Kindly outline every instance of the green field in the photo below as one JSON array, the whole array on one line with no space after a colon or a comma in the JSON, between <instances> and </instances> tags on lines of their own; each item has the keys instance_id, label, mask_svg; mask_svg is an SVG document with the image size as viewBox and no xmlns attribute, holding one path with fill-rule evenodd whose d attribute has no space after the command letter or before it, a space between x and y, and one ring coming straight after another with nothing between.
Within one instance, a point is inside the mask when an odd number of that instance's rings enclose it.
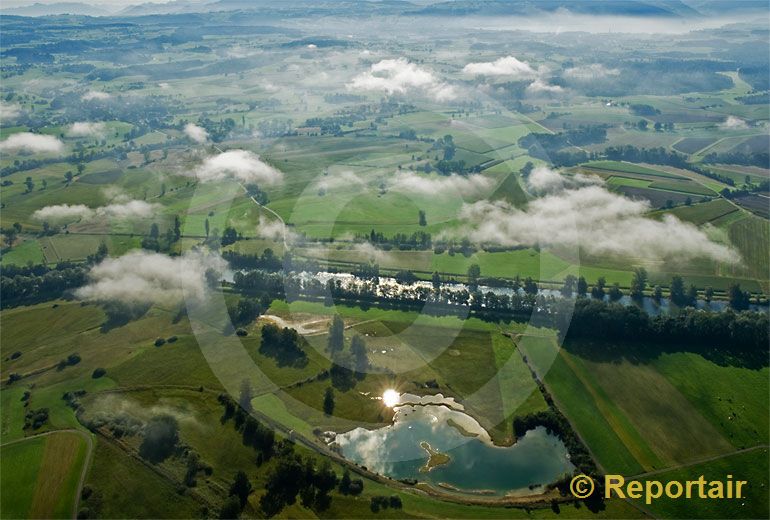
<instances>
[{"instance_id":1,"label":"green field","mask_svg":"<svg viewBox=\"0 0 770 520\"><path fill-rule=\"evenodd\" d=\"M767 438L767 368L757 371L743 368L721 367L694 354L664 354L650 361L597 362L575 355L565 350L555 351L549 343L529 340L521 342L521 348L545 378L547 384L567 416L587 442L605 471L630 475L688 463L709 457L724 455L734 450L763 444ZM587 345L573 345L568 350L584 350Z\"/></svg>"},{"instance_id":2,"label":"green field","mask_svg":"<svg viewBox=\"0 0 770 520\"><path fill-rule=\"evenodd\" d=\"M77 486L86 458L86 443L80 434L69 432L60 432L2 446L0 466L4 475L14 475L12 482L6 482L3 487L1 503L3 518L18 518L22 517L43 518L70 518L76 498Z\"/></svg>"}]
</instances>

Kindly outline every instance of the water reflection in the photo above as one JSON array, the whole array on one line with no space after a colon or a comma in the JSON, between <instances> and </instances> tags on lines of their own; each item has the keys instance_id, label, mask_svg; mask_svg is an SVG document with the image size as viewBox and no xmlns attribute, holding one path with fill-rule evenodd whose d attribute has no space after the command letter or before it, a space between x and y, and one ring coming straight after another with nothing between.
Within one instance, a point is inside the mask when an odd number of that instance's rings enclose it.
<instances>
[{"instance_id":1,"label":"water reflection","mask_svg":"<svg viewBox=\"0 0 770 520\"><path fill-rule=\"evenodd\" d=\"M459 492L498 495L529 491L554 481L574 470L563 442L540 426L528 432L510 447L495 447L487 433L475 419L460 410L437 404L403 404L396 407L393 425L374 430L359 428L336 436L335 443L345 457L371 470L395 479L417 479L445 489Z\"/></svg>"}]
</instances>

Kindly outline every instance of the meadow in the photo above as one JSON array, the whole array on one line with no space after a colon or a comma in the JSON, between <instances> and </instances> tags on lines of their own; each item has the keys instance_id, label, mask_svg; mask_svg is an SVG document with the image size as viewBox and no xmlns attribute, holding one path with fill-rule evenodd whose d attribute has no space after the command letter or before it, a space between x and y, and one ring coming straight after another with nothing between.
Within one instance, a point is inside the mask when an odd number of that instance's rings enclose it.
<instances>
[{"instance_id":1,"label":"meadow","mask_svg":"<svg viewBox=\"0 0 770 520\"><path fill-rule=\"evenodd\" d=\"M648 295L657 284L667 293L674 275L723 301L735 283L764 305L770 293L770 232L766 201L770 166L756 161L767 150L768 104L748 101L767 94L757 51L768 29L757 21L666 37L573 30L537 35L527 30L480 30L477 25L403 13L406 4L385 1L340 8L328 2L313 7L339 36L325 38L306 8L287 3L254 11L93 18L64 15L44 19L3 16L2 141L27 131L61 140L60 152L1 148L0 268L74 263L86 269L103 244L112 259L142 249L173 257L198 248L315 261L321 269L350 272L374 263L382 276L410 270L420 280L469 281L469 269L478 266L482 278L531 278L544 288L559 289L567 275L583 276L591 286L602 278L629 294L636 267L646 267ZM234 394L251 362L262 376L246 398L257 419L313 463L329 462L338 478L348 468L365 483L360 496L335 491L326 510L298 500L276 515L280 518L516 518L767 517L768 367L744 368L684 351L660 353L658 346L623 340L628 356L600 356L592 339L559 344L557 332L529 323L440 316L387 308L259 298L260 312L234 327L214 328L211 315L195 322L184 303L161 297L123 323L110 322L105 299L81 301L61 293L3 303L0 317L3 362L0 366L0 517L206 518L219 516L237 471L244 471L254 488L243 507L243 517L265 517L259 502L280 462L247 446L220 402L220 394ZM743 476L753 482L744 504L607 500L598 513L551 490L541 497L485 502L483 497L391 481L343 461L318 433L389 426L394 414L379 397L386 391L454 397L500 447L515 443L514 419L560 412L601 471L645 478L684 478L696 473ZM470 204L488 205L522 218L543 198L562 193L537 187L533 167L554 169L569 187L587 174L610 193L648 202L644 217L662 223L672 216L740 255L740 263L721 262L708 257L597 254L538 242L506 248L468 233ZM328 328L335 314L344 319L344 354L357 336L364 339L371 372L345 378L333 373ZM146 423L163 414L178 421L178 451L154 463L141 454ZM262 345L262 329L269 323L300 330L301 361L289 363ZM476 61L493 71L498 59L517 55L524 73L471 74L465 66ZM661 149L653 164L607 159L622 148ZM209 160L237 149L259 165L248 167L211 168ZM402 67L421 80L392 86L375 68ZM430 233L432 244L419 250L396 243L395 236ZM103 209L130 201L145 203L152 211L126 216ZM37 217L39 210L64 205L77 207L75 218ZM403 508L372 511L372 498L398 496ZM222 300L234 307L243 296L226 283ZM206 468L189 477L189 457L194 451ZM74 130L82 122L104 123L83 133ZM207 276L206 287L219 297L220 284ZM326 413L328 390L333 394L334 413ZM381 234L382 244L366 242L372 232ZM376 27L381 13L387 17L387 31ZM77 494L85 470L85 493Z\"/></svg>"}]
</instances>

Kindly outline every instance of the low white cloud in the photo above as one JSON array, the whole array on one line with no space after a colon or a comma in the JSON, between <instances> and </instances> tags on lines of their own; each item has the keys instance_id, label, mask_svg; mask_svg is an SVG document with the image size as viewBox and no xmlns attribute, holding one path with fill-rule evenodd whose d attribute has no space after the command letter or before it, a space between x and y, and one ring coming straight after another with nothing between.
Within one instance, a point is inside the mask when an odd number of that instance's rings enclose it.
<instances>
[{"instance_id":1,"label":"low white cloud","mask_svg":"<svg viewBox=\"0 0 770 520\"><path fill-rule=\"evenodd\" d=\"M108 219L124 219L151 218L160 209L160 205L148 203L140 200L127 200L113 203L93 209L81 204L73 205L65 204L46 206L34 212L32 217L39 221L45 221L62 224L80 221L86 221Z\"/></svg>"},{"instance_id":2,"label":"low white cloud","mask_svg":"<svg viewBox=\"0 0 770 520\"><path fill-rule=\"evenodd\" d=\"M143 218L150 218L160 209L160 205L140 200L129 200L131 201L109 204L95 209L97 218L115 218L120 219Z\"/></svg>"},{"instance_id":3,"label":"low white cloud","mask_svg":"<svg viewBox=\"0 0 770 520\"><path fill-rule=\"evenodd\" d=\"M473 196L485 193L494 185L493 179L477 174L465 176L454 174L446 176L421 174L414 172L397 172L391 182L391 190L426 195L442 196L449 194L455 194L459 196Z\"/></svg>"},{"instance_id":4,"label":"low white cloud","mask_svg":"<svg viewBox=\"0 0 770 520\"><path fill-rule=\"evenodd\" d=\"M361 243L356 243L352 249L356 252L364 256L366 260L371 262L382 263L391 259L391 255L385 251L368 242Z\"/></svg>"},{"instance_id":5,"label":"low white cloud","mask_svg":"<svg viewBox=\"0 0 770 520\"><path fill-rule=\"evenodd\" d=\"M404 58L385 59L371 65L369 70L364 72L353 78L347 86L349 90L380 91L390 94L404 94L408 92L423 93L440 101L452 100L456 95L454 88L438 78L430 71L410 62Z\"/></svg>"},{"instance_id":6,"label":"low white cloud","mask_svg":"<svg viewBox=\"0 0 770 520\"><path fill-rule=\"evenodd\" d=\"M184 133L192 140L197 143L204 143L209 139L209 135L205 128L199 126L192 123L187 123L184 128Z\"/></svg>"},{"instance_id":7,"label":"low white cloud","mask_svg":"<svg viewBox=\"0 0 770 520\"><path fill-rule=\"evenodd\" d=\"M364 181L353 172L348 170L344 170L334 173L330 173L326 176L320 177L317 183L319 189L322 189L326 191L341 188L347 188L360 186L364 184Z\"/></svg>"},{"instance_id":8,"label":"low white cloud","mask_svg":"<svg viewBox=\"0 0 770 520\"><path fill-rule=\"evenodd\" d=\"M35 134L28 132L20 132L12 135L0 143L0 151L22 151L34 153L61 153L64 149L64 144L58 138L49 135Z\"/></svg>"},{"instance_id":9,"label":"low white cloud","mask_svg":"<svg viewBox=\"0 0 770 520\"><path fill-rule=\"evenodd\" d=\"M257 231L257 236L265 239L277 241L284 241L287 243L295 243L300 236L279 220L269 220L262 215L260 215Z\"/></svg>"},{"instance_id":10,"label":"low white cloud","mask_svg":"<svg viewBox=\"0 0 770 520\"><path fill-rule=\"evenodd\" d=\"M536 167L530 174L527 180L528 186L531 192L539 194L560 191L567 188L576 188L591 185L600 185L604 183L599 177L591 175L587 175L579 173L569 176L564 176L549 168L545 167Z\"/></svg>"},{"instance_id":11,"label":"low white cloud","mask_svg":"<svg viewBox=\"0 0 770 520\"><path fill-rule=\"evenodd\" d=\"M190 298L200 301L204 300L207 290L207 281L206 272L210 269L221 273L227 266L227 262L218 254L189 251L178 257L172 257L158 253L143 251L133 251L117 258L108 258L91 269L88 284L78 289L74 294L80 299L94 301L119 301L130 304L143 303L162 303L171 304Z\"/></svg>"},{"instance_id":12,"label":"low white cloud","mask_svg":"<svg viewBox=\"0 0 770 520\"><path fill-rule=\"evenodd\" d=\"M600 186L587 186L576 189L563 190L530 201L525 209L518 209L506 203L483 201L465 205L460 212L460 220L468 223L461 233L477 243L493 243L505 246L528 246L537 245L580 249L593 255L652 260L668 260L686 262L696 258L706 258L726 262L739 262L739 255L727 246L711 241L706 233L690 223L685 223L668 214L661 220L653 220L644 215L651 208L646 201L632 200L611 192Z\"/></svg>"},{"instance_id":13,"label":"low white cloud","mask_svg":"<svg viewBox=\"0 0 770 520\"><path fill-rule=\"evenodd\" d=\"M490 62L476 62L467 64L462 71L467 74L490 76L507 76L520 79L528 79L536 76L536 71L526 62L520 60L513 56L506 56Z\"/></svg>"},{"instance_id":14,"label":"low white cloud","mask_svg":"<svg viewBox=\"0 0 770 520\"><path fill-rule=\"evenodd\" d=\"M70 136L76 137L97 136L101 136L105 134L106 130L106 125L102 122L75 122L70 127L67 133Z\"/></svg>"},{"instance_id":15,"label":"low white cloud","mask_svg":"<svg viewBox=\"0 0 770 520\"><path fill-rule=\"evenodd\" d=\"M165 82L160 82L159 84L158 82L158 87L164 90L170 89L171 87L171 85L169 83Z\"/></svg>"},{"instance_id":16,"label":"low white cloud","mask_svg":"<svg viewBox=\"0 0 770 520\"><path fill-rule=\"evenodd\" d=\"M17 104L2 102L0 102L0 123L15 121L21 114L21 107Z\"/></svg>"},{"instance_id":17,"label":"low white cloud","mask_svg":"<svg viewBox=\"0 0 770 520\"><path fill-rule=\"evenodd\" d=\"M85 101L98 100L106 100L111 98L111 94L104 92L91 90L82 95L81 99Z\"/></svg>"},{"instance_id":18,"label":"low white cloud","mask_svg":"<svg viewBox=\"0 0 770 520\"><path fill-rule=\"evenodd\" d=\"M241 150L231 150L206 158L203 162L194 172L196 177L203 182L219 181L229 179L234 179L243 183L276 184L282 180L283 176L282 172L262 161L259 156L249 151Z\"/></svg>"},{"instance_id":19,"label":"low white cloud","mask_svg":"<svg viewBox=\"0 0 770 520\"><path fill-rule=\"evenodd\" d=\"M745 121L737 117L731 115L726 118L726 120L719 126L723 129L731 130L742 129L747 129L748 125Z\"/></svg>"},{"instance_id":20,"label":"low white cloud","mask_svg":"<svg viewBox=\"0 0 770 520\"><path fill-rule=\"evenodd\" d=\"M33 213L32 218L41 221L45 221L57 223L66 223L93 218L94 212L91 208L81 204L74 205L66 204L60 205L55 205L47 206L37 210Z\"/></svg>"},{"instance_id":21,"label":"low white cloud","mask_svg":"<svg viewBox=\"0 0 770 520\"><path fill-rule=\"evenodd\" d=\"M533 94L554 94L563 92L564 90L561 86L549 84L547 81L541 78L537 78L537 79L528 85L526 89L527 92Z\"/></svg>"},{"instance_id":22,"label":"low white cloud","mask_svg":"<svg viewBox=\"0 0 770 520\"><path fill-rule=\"evenodd\" d=\"M567 78L583 81L598 79L610 76L616 76L620 74L620 69L610 69L599 63L594 63L587 65L568 68L563 71L563 76Z\"/></svg>"}]
</instances>

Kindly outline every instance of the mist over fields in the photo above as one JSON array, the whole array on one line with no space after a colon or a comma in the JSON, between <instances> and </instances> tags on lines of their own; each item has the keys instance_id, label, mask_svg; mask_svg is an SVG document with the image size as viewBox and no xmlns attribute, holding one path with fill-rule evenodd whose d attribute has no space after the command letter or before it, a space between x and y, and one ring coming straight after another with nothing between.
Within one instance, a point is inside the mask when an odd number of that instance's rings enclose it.
<instances>
[{"instance_id":1,"label":"mist over fields","mask_svg":"<svg viewBox=\"0 0 770 520\"><path fill-rule=\"evenodd\" d=\"M0 509L3 518L768 518L770 373L770 31L768 2L753 0L322 0L173 0L165 2L6 0L0 7ZM630 486L701 479L714 487L745 480L740 497L714 501L673 496L607 497L605 475L623 475ZM594 483L586 497L571 482Z\"/></svg>"}]
</instances>

